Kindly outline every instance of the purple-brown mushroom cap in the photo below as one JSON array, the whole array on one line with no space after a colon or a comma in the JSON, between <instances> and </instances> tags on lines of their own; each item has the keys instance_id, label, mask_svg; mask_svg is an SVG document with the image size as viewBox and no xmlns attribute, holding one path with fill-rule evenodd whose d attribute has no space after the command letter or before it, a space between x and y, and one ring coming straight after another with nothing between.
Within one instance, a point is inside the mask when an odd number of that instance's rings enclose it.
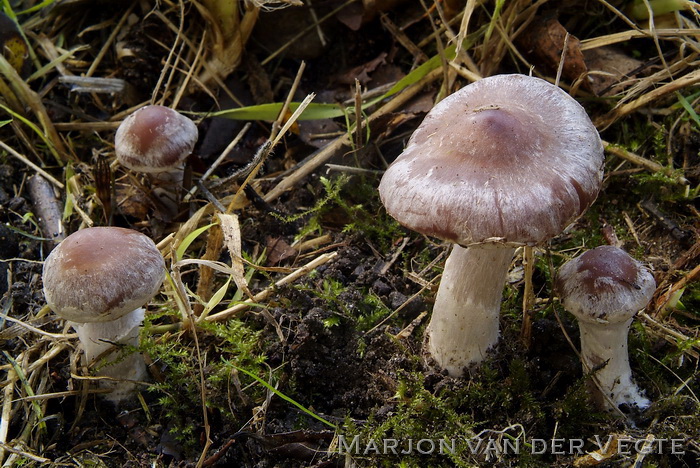
<instances>
[{"instance_id":1,"label":"purple-brown mushroom cap","mask_svg":"<svg viewBox=\"0 0 700 468\"><path fill-rule=\"evenodd\" d=\"M148 237L134 230L115 227L94 227L75 232L60 243L46 259L43 269L43 286L47 303L56 314L67 320L79 323L112 321L144 305L157 293L164 279L165 267L163 258L153 241Z\"/></svg>"},{"instance_id":2,"label":"purple-brown mushroom cap","mask_svg":"<svg viewBox=\"0 0 700 468\"><path fill-rule=\"evenodd\" d=\"M115 135L115 149L116 155L121 164L133 170L140 172L163 172L177 167L193 150L198 138L198 129L192 120L176 111L167 107L155 105L148 105L137 110L126 118L119 127Z\"/></svg>"},{"instance_id":3,"label":"purple-brown mushroom cap","mask_svg":"<svg viewBox=\"0 0 700 468\"><path fill-rule=\"evenodd\" d=\"M653 275L642 263L629 256L624 250L613 246L603 245L588 251L564 264L558 271L555 287L565 308L580 320L599 321L614 323L627 321L647 305L654 293L656 285Z\"/></svg>"},{"instance_id":4,"label":"purple-brown mushroom cap","mask_svg":"<svg viewBox=\"0 0 700 468\"><path fill-rule=\"evenodd\" d=\"M477 81L448 96L432 109L410 139L405 149L386 171L379 186L381 199L389 214L409 229L463 245L492 241L531 245L538 244L557 235L593 203L602 184L603 148L599 135L582 106L564 91L544 80L523 75L497 75Z\"/></svg>"}]
</instances>

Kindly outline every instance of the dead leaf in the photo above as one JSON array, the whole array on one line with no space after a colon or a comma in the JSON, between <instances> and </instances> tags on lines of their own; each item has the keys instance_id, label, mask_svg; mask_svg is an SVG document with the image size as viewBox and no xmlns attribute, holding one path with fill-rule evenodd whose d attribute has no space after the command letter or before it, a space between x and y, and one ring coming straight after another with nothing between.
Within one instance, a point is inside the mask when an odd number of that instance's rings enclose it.
<instances>
[{"instance_id":1,"label":"dead leaf","mask_svg":"<svg viewBox=\"0 0 700 468\"><path fill-rule=\"evenodd\" d=\"M287 259L294 256L298 253L296 249L292 247L281 237L274 238L268 235L266 245L268 253L267 260L267 265L276 265Z\"/></svg>"},{"instance_id":2,"label":"dead leaf","mask_svg":"<svg viewBox=\"0 0 700 468\"><path fill-rule=\"evenodd\" d=\"M151 204L145 194L139 190L137 190L132 186L124 184L117 184L115 189L117 205L119 211L122 215L131 217L142 220L147 219L150 210Z\"/></svg>"},{"instance_id":3,"label":"dead leaf","mask_svg":"<svg viewBox=\"0 0 700 468\"><path fill-rule=\"evenodd\" d=\"M238 288L242 290L247 295L252 299L253 295L249 289L245 275L244 265L242 256L240 227L237 215L232 214L218 213L218 217L220 221L225 244L231 256L231 261L232 277Z\"/></svg>"},{"instance_id":4,"label":"dead leaf","mask_svg":"<svg viewBox=\"0 0 700 468\"><path fill-rule=\"evenodd\" d=\"M605 444L596 451L590 452L583 456L579 457L574 460L573 466L579 468L596 466L617 455L618 443L619 435L614 434L605 438ZM626 438L626 436L622 436L622 438Z\"/></svg>"},{"instance_id":5,"label":"dead leaf","mask_svg":"<svg viewBox=\"0 0 700 468\"><path fill-rule=\"evenodd\" d=\"M353 68L339 75L335 76L334 81L340 84L354 85L356 79L365 85L371 79L369 75L382 64L384 64L387 56L387 52L382 52L378 57L362 65Z\"/></svg>"},{"instance_id":6,"label":"dead leaf","mask_svg":"<svg viewBox=\"0 0 700 468\"><path fill-rule=\"evenodd\" d=\"M599 96L608 96L616 94L633 84L632 82L624 83L635 77L635 71L640 70L644 63L613 47L607 46L584 51L584 55L589 74L588 85L593 92Z\"/></svg>"},{"instance_id":7,"label":"dead leaf","mask_svg":"<svg viewBox=\"0 0 700 468\"><path fill-rule=\"evenodd\" d=\"M567 31L556 18L536 18L528 27L518 39L518 43L525 55L537 66L550 75L556 74L560 63ZM562 73L562 77L569 82L574 81L587 72L586 64L580 46L580 41L574 35L569 35Z\"/></svg>"}]
</instances>

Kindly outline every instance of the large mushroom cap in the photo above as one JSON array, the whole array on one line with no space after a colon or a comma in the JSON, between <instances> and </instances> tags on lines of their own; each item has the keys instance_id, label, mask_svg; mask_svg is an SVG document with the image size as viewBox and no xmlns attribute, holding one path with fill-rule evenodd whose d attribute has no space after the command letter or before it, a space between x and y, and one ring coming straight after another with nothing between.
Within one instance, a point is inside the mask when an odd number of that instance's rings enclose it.
<instances>
[{"instance_id":1,"label":"large mushroom cap","mask_svg":"<svg viewBox=\"0 0 700 468\"><path fill-rule=\"evenodd\" d=\"M46 301L53 311L64 319L79 323L108 321L116 319L142 306L156 294L163 282L165 271L164 260L152 240L139 232L128 229L113 227L94 227L75 232L60 243L45 260L43 271L43 284Z\"/></svg>"},{"instance_id":2,"label":"large mushroom cap","mask_svg":"<svg viewBox=\"0 0 700 468\"><path fill-rule=\"evenodd\" d=\"M411 137L405 150L386 171L379 186L381 198L389 214L410 229L463 245L498 238L504 242L519 244L537 244L555 236L590 206L596 197L602 181L603 147L599 135L583 108L563 90L543 80L523 75L497 75L473 83L450 95L434 107Z\"/></svg>"},{"instance_id":3,"label":"large mushroom cap","mask_svg":"<svg viewBox=\"0 0 700 468\"><path fill-rule=\"evenodd\" d=\"M121 164L133 170L141 172L162 172L178 166L192 152L198 137L198 129L192 120L172 109L162 106L150 105L141 108L130 115L121 123L115 135L115 149L116 155Z\"/></svg>"},{"instance_id":4,"label":"large mushroom cap","mask_svg":"<svg viewBox=\"0 0 700 468\"><path fill-rule=\"evenodd\" d=\"M604 245L588 251L564 264L558 271L555 287L565 308L581 320L616 323L628 320L647 305L656 288L654 277L644 265L631 257L622 249L612 246Z\"/></svg>"}]
</instances>

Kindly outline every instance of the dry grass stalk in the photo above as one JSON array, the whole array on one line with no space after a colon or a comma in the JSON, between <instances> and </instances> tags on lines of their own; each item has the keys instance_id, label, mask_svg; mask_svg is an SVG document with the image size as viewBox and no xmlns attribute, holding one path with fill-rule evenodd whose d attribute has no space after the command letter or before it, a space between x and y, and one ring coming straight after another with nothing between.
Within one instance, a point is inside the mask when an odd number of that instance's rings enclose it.
<instances>
[{"instance_id":1,"label":"dry grass stalk","mask_svg":"<svg viewBox=\"0 0 700 468\"><path fill-rule=\"evenodd\" d=\"M217 321L224 320L239 313L244 311L250 307L265 300L278 288L294 282L320 266L328 262L337 256L337 252L331 252L319 256L310 262L300 267L290 274L275 282L273 285L254 295L252 299L249 299L220 312L207 316L204 320L211 321Z\"/></svg>"},{"instance_id":2,"label":"dry grass stalk","mask_svg":"<svg viewBox=\"0 0 700 468\"><path fill-rule=\"evenodd\" d=\"M320 150L292 173L287 176L283 179L271 190L263 197L265 201L270 202L276 199L283 193L294 186L331 158L352 145L352 134L346 133L342 136L337 138L331 143ZM431 72L419 81L394 97L367 118L363 120L363 125L369 125L380 118L393 112L405 105L410 99L414 97L422 90L424 86L436 80L442 73L442 69L438 69Z\"/></svg>"}]
</instances>

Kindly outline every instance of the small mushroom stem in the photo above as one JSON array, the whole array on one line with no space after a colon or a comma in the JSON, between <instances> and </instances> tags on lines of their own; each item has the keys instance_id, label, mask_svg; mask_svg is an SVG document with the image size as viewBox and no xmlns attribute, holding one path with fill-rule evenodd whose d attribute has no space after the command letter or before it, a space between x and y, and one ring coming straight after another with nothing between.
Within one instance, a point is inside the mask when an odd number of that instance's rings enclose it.
<instances>
[{"instance_id":1,"label":"small mushroom stem","mask_svg":"<svg viewBox=\"0 0 700 468\"><path fill-rule=\"evenodd\" d=\"M456 244L446 262L431 319L427 329L427 352L449 375L457 377L462 375L465 367L483 361L488 350L496 345L499 335L499 316L503 290L507 273L515 251L515 248L499 246L474 246L467 249Z\"/></svg>"},{"instance_id":2,"label":"small mushroom stem","mask_svg":"<svg viewBox=\"0 0 700 468\"><path fill-rule=\"evenodd\" d=\"M113 321L82 323L69 322L76 331L84 351L86 363L90 364L116 345L138 347L140 326L144 318L145 312L144 308L139 308ZM113 402L117 403L133 394L136 385L133 381L142 381L147 379L147 369L142 355L136 352L120 357L118 349L106 356L107 364L102 367L98 367L98 375L112 378L100 381L100 387L113 390L104 397Z\"/></svg>"},{"instance_id":3,"label":"small mushroom stem","mask_svg":"<svg viewBox=\"0 0 700 468\"><path fill-rule=\"evenodd\" d=\"M596 402L599 406L605 409L611 409L611 402L617 407L623 404L633 405L643 409L650 405L650 401L644 397L632 379L632 373L629 363L627 337L629 328L633 319L617 323L594 322L578 320L581 338L581 358L584 365L584 371L592 374L597 381L599 386L595 386ZM605 395L600 395L601 390Z\"/></svg>"}]
</instances>

